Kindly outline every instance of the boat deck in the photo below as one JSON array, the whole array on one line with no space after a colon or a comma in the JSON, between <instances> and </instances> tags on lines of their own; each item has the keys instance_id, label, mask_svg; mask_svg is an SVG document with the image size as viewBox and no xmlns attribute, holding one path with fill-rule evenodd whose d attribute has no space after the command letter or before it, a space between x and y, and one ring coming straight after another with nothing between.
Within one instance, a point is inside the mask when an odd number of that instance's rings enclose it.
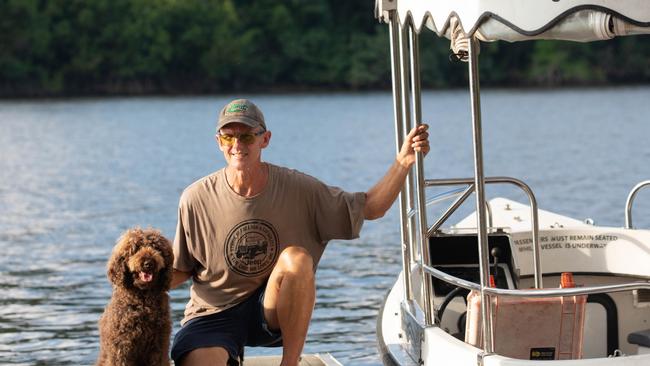
<instances>
[{"instance_id":1,"label":"boat deck","mask_svg":"<svg viewBox=\"0 0 650 366\"><path fill-rule=\"evenodd\" d=\"M329 354L315 354L313 355L303 355L298 366L343 366ZM255 357L245 357L243 364L243 366L276 366L280 364L281 360L281 356L259 356Z\"/></svg>"}]
</instances>

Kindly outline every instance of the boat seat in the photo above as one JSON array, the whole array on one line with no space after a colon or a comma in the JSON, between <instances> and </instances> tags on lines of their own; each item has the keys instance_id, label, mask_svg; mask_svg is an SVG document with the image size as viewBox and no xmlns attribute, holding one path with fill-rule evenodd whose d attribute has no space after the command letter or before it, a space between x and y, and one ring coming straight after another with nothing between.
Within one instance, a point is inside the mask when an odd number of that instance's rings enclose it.
<instances>
[{"instance_id":1,"label":"boat seat","mask_svg":"<svg viewBox=\"0 0 650 366\"><path fill-rule=\"evenodd\" d=\"M630 333L627 338L628 343L638 345L640 349L640 353L650 353L650 329L644 330ZM644 350L647 349L648 351Z\"/></svg>"},{"instance_id":2,"label":"boat seat","mask_svg":"<svg viewBox=\"0 0 650 366\"><path fill-rule=\"evenodd\" d=\"M494 350L497 354L518 359L539 360L549 360L580 359L582 356L586 295L573 296L540 298L519 298L503 296L491 296ZM465 342L478 347L482 344L483 333L481 327L481 297L480 292L472 290L468 297Z\"/></svg>"}]
</instances>

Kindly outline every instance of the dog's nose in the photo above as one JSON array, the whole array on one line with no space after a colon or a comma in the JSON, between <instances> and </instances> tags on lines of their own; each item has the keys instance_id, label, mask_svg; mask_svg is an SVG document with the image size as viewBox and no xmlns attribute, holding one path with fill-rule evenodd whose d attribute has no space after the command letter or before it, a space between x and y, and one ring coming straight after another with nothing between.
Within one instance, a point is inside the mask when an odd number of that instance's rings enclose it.
<instances>
[{"instance_id":1,"label":"dog's nose","mask_svg":"<svg viewBox=\"0 0 650 366\"><path fill-rule=\"evenodd\" d=\"M143 264L143 269L148 270L152 269L153 268L153 264L152 261L148 260L146 260Z\"/></svg>"}]
</instances>

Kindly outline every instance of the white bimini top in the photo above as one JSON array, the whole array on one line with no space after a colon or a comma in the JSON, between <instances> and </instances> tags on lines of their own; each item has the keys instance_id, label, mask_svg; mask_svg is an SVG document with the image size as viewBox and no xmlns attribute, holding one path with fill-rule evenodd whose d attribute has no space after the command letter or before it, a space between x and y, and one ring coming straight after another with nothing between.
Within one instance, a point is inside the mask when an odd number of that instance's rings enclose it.
<instances>
[{"instance_id":1,"label":"white bimini top","mask_svg":"<svg viewBox=\"0 0 650 366\"><path fill-rule=\"evenodd\" d=\"M503 40L511 42L538 39L553 39L585 42L608 39L618 36L650 33L650 1L646 0L518 0L376 0L375 10L377 18L387 23L390 11L395 11L401 25L411 21L418 33L425 27L442 36L449 38L460 29L465 36L474 36L483 41Z\"/></svg>"}]
</instances>

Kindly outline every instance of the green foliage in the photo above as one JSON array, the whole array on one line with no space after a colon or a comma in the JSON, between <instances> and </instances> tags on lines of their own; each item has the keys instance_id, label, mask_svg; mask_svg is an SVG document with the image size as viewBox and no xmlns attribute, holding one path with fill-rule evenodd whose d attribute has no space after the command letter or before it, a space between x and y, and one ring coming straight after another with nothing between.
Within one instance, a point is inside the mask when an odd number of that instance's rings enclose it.
<instances>
[{"instance_id":1,"label":"green foliage","mask_svg":"<svg viewBox=\"0 0 650 366\"><path fill-rule=\"evenodd\" d=\"M4 0L0 2L0 96L106 94L181 93L207 93L240 90L303 89L314 88L360 89L390 87L390 62L387 26L373 19L373 1L293 0ZM481 73L482 85L544 85L611 83L647 83L650 79L650 42L644 36L581 44L544 41L511 44L500 42L481 44ZM423 87L455 87L467 84L467 64L449 61L448 42L425 30L420 38L422 79Z\"/></svg>"},{"instance_id":2,"label":"green foliage","mask_svg":"<svg viewBox=\"0 0 650 366\"><path fill-rule=\"evenodd\" d=\"M580 84L584 84L590 81L595 82L602 82L604 78L603 72L597 65L597 60L590 61L589 44L569 44L565 42L549 41L537 41L533 53L534 57L528 75L534 83L543 85Z\"/></svg>"}]
</instances>

